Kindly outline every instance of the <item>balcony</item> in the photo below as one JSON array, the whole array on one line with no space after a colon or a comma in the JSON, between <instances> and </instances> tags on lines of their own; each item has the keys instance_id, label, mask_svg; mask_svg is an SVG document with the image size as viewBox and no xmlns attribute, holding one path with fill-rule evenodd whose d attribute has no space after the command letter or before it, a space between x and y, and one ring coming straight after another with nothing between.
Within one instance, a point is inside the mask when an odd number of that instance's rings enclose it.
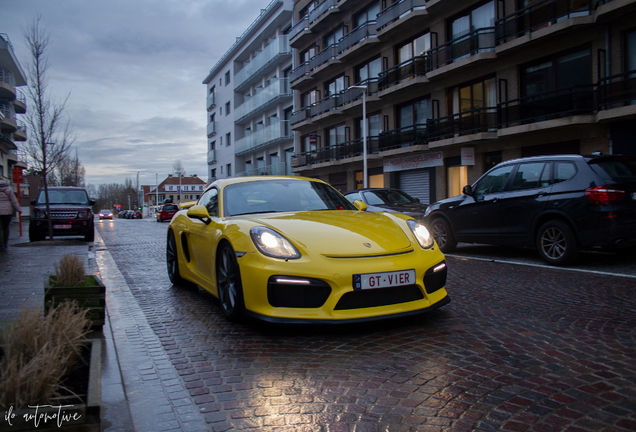
<instances>
[{"instance_id":1,"label":"balcony","mask_svg":"<svg viewBox=\"0 0 636 432\"><path fill-rule=\"evenodd\" d=\"M317 102L309 107L309 117L314 117L331 111L338 110L355 101L361 99L365 90L358 88L349 88L337 94L329 96ZM367 96L377 95L378 89L376 78L371 80L367 80L355 85L360 86L367 85Z\"/></svg>"},{"instance_id":2,"label":"balcony","mask_svg":"<svg viewBox=\"0 0 636 432\"><path fill-rule=\"evenodd\" d=\"M291 57L291 49L288 42L288 35L283 35L274 40L257 55L236 74L234 78L235 86L235 91L240 91L246 89L251 83L270 70L272 70L282 61Z\"/></svg>"},{"instance_id":3,"label":"balcony","mask_svg":"<svg viewBox=\"0 0 636 432\"><path fill-rule=\"evenodd\" d=\"M363 147L362 138L331 146L321 148L310 151L297 154L292 159L292 166L295 168L330 162L363 156ZM367 154L378 153L379 149L378 144L378 137L368 137Z\"/></svg>"},{"instance_id":4,"label":"balcony","mask_svg":"<svg viewBox=\"0 0 636 432\"><path fill-rule=\"evenodd\" d=\"M12 71L5 69L0 69L0 99L5 99L10 101L14 100L16 96L15 81L15 77Z\"/></svg>"},{"instance_id":5,"label":"balcony","mask_svg":"<svg viewBox=\"0 0 636 432\"><path fill-rule=\"evenodd\" d=\"M273 124L240 139L235 142L235 154L237 155L244 154L262 147L264 147L280 140L292 139L292 135L290 127L289 121L283 121Z\"/></svg>"},{"instance_id":6,"label":"balcony","mask_svg":"<svg viewBox=\"0 0 636 432\"><path fill-rule=\"evenodd\" d=\"M300 110L293 112L290 119L290 123L292 126L296 124L304 121L308 119L309 117L309 113L310 111L308 107L304 107L306 108L301 108Z\"/></svg>"},{"instance_id":7,"label":"balcony","mask_svg":"<svg viewBox=\"0 0 636 432\"><path fill-rule=\"evenodd\" d=\"M381 133L379 136L379 150L383 151L416 145L424 145L428 143L428 138L426 134L427 130L427 123L423 124L417 124Z\"/></svg>"},{"instance_id":8,"label":"balcony","mask_svg":"<svg viewBox=\"0 0 636 432\"><path fill-rule=\"evenodd\" d=\"M499 114L498 121L499 128L503 128L572 116L593 113L596 107L594 100L594 86L589 84L584 86L575 86L532 95L509 101L499 103L497 109Z\"/></svg>"},{"instance_id":9,"label":"balcony","mask_svg":"<svg viewBox=\"0 0 636 432\"><path fill-rule=\"evenodd\" d=\"M20 120L16 120L17 128L13 133L14 140L17 141L26 141L27 139L27 127L25 123L24 122Z\"/></svg>"},{"instance_id":10,"label":"balcony","mask_svg":"<svg viewBox=\"0 0 636 432\"><path fill-rule=\"evenodd\" d=\"M332 13L339 12L338 5L338 0L324 0L314 9L308 14L309 24L311 30L321 30L323 18Z\"/></svg>"},{"instance_id":11,"label":"balcony","mask_svg":"<svg viewBox=\"0 0 636 432\"><path fill-rule=\"evenodd\" d=\"M571 0L544 0L525 7L496 21L496 43L500 44L523 35L531 33L540 29L549 27L568 19L576 17L589 16L593 13L596 3L591 0L574 2Z\"/></svg>"},{"instance_id":12,"label":"balcony","mask_svg":"<svg viewBox=\"0 0 636 432\"><path fill-rule=\"evenodd\" d=\"M286 162L282 162L277 164L261 167L245 171L237 174L236 177L249 176L255 176L270 175L279 176L286 175Z\"/></svg>"},{"instance_id":13,"label":"balcony","mask_svg":"<svg viewBox=\"0 0 636 432\"><path fill-rule=\"evenodd\" d=\"M293 70L290 75L290 81L294 86L300 83L301 78L308 77L310 76L309 62L305 62Z\"/></svg>"},{"instance_id":14,"label":"balcony","mask_svg":"<svg viewBox=\"0 0 636 432\"><path fill-rule=\"evenodd\" d=\"M425 76L428 68L428 57L424 55L422 56L415 57L380 73L378 80L378 85L380 90L396 85L405 80L409 80L419 76Z\"/></svg>"},{"instance_id":15,"label":"balcony","mask_svg":"<svg viewBox=\"0 0 636 432\"><path fill-rule=\"evenodd\" d=\"M276 81L265 88L259 93L253 96L242 104L235 108L235 116L237 124L243 122L251 116L255 115L264 111L280 99L285 98L291 98L291 92L289 84L289 78L283 78Z\"/></svg>"},{"instance_id":16,"label":"balcony","mask_svg":"<svg viewBox=\"0 0 636 432\"><path fill-rule=\"evenodd\" d=\"M401 18L416 11L425 11L420 13L426 14L426 4L427 0L404 0L393 4L379 13L376 19L376 27L378 31Z\"/></svg>"},{"instance_id":17,"label":"balcony","mask_svg":"<svg viewBox=\"0 0 636 432\"><path fill-rule=\"evenodd\" d=\"M342 53L354 51L356 46L363 42L372 38L377 41L376 21L371 21L360 26L344 36L338 43L338 52L342 58Z\"/></svg>"},{"instance_id":18,"label":"balcony","mask_svg":"<svg viewBox=\"0 0 636 432\"><path fill-rule=\"evenodd\" d=\"M216 106L215 97L215 92L213 92L209 94L206 99L206 103L207 111L209 112Z\"/></svg>"},{"instance_id":19,"label":"balcony","mask_svg":"<svg viewBox=\"0 0 636 432\"><path fill-rule=\"evenodd\" d=\"M291 29L288 35L289 39L289 43L292 48L297 48L302 47L305 43L311 39L312 33L309 29L309 17L310 16L306 15L298 21Z\"/></svg>"},{"instance_id":20,"label":"balcony","mask_svg":"<svg viewBox=\"0 0 636 432\"><path fill-rule=\"evenodd\" d=\"M207 126L207 133L208 139L216 134L216 129L215 124L216 126L216 121L211 121Z\"/></svg>"},{"instance_id":21,"label":"balcony","mask_svg":"<svg viewBox=\"0 0 636 432\"><path fill-rule=\"evenodd\" d=\"M440 118L429 120L426 133L428 141L430 141L464 135L468 135L483 132L497 132L497 107L486 107L463 112Z\"/></svg>"},{"instance_id":22,"label":"balcony","mask_svg":"<svg viewBox=\"0 0 636 432\"><path fill-rule=\"evenodd\" d=\"M216 150L214 149L209 151L208 152L207 159L208 165L211 165L215 163L217 159L216 158Z\"/></svg>"},{"instance_id":23,"label":"balcony","mask_svg":"<svg viewBox=\"0 0 636 432\"><path fill-rule=\"evenodd\" d=\"M636 111L636 71L631 71L626 73L610 76L599 81L597 91L598 111L604 111L617 108L630 107L630 111ZM604 112L598 114L599 119L609 116Z\"/></svg>"},{"instance_id":24,"label":"balcony","mask_svg":"<svg viewBox=\"0 0 636 432\"><path fill-rule=\"evenodd\" d=\"M14 108L16 113L19 114L24 114L26 113L26 109L27 103L25 94L21 91L22 90L16 89L16 98L13 102Z\"/></svg>"},{"instance_id":25,"label":"balcony","mask_svg":"<svg viewBox=\"0 0 636 432\"><path fill-rule=\"evenodd\" d=\"M4 102L0 101L0 128L1 132L6 133L12 133L16 131L18 127L15 118L15 111L12 103L5 101Z\"/></svg>"},{"instance_id":26,"label":"balcony","mask_svg":"<svg viewBox=\"0 0 636 432\"><path fill-rule=\"evenodd\" d=\"M338 61L338 47L337 43L329 46L309 60L309 68L311 73L315 73L316 69L332 61Z\"/></svg>"},{"instance_id":27,"label":"balcony","mask_svg":"<svg viewBox=\"0 0 636 432\"><path fill-rule=\"evenodd\" d=\"M428 72L480 53L492 52L494 56L495 44L495 27L478 29L463 36L458 37L446 43L430 50Z\"/></svg>"}]
</instances>

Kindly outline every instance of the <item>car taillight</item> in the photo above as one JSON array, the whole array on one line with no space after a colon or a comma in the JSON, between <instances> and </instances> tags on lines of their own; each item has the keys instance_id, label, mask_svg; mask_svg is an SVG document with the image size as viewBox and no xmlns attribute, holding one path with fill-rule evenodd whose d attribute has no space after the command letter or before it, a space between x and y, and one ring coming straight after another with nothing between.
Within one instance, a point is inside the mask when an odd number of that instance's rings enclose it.
<instances>
[{"instance_id":1,"label":"car taillight","mask_svg":"<svg viewBox=\"0 0 636 432\"><path fill-rule=\"evenodd\" d=\"M625 195L625 191L620 190L610 189L606 186L598 186L600 187L589 188L585 190L585 194L592 203L599 205L607 205L614 201L619 201L623 199Z\"/></svg>"}]
</instances>

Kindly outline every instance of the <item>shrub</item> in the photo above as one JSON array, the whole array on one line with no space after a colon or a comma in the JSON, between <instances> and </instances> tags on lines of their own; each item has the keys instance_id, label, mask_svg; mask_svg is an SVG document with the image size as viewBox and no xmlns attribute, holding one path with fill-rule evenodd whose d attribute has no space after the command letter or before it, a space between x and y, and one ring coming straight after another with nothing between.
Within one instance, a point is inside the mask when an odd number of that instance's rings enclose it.
<instances>
[{"instance_id":1,"label":"shrub","mask_svg":"<svg viewBox=\"0 0 636 432\"><path fill-rule=\"evenodd\" d=\"M12 406L15 410L37 404L51 404L52 400L60 396L60 390L64 390L64 379L72 370L82 346L81 342L89 331L91 322L86 316L87 311L79 309L76 303L67 301L51 309L43 316L40 309L23 309L20 317L11 323L4 336L4 353L0 363L0 406L6 409Z\"/></svg>"},{"instance_id":2,"label":"shrub","mask_svg":"<svg viewBox=\"0 0 636 432\"><path fill-rule=\"evenodd\" d=\"M77 256L73 254L65 254L60 260L59 264L54 264L56 277L56 285L61 286L76 286L82 283L85 279L85 273L83 261Z\"/></svg>"}]
</instances>

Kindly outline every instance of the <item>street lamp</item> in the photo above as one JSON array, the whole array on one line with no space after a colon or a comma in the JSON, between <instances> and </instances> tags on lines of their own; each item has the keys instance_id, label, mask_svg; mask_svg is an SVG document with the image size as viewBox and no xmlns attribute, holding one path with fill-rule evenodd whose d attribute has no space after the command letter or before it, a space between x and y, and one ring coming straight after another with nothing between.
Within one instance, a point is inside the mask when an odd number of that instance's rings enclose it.
<instances>
[{"instance_id":1,"label":"street lamp","mask_svg":"<svg viewBox=\"0 0 636 432\"><path fill-rule=\"evenodd\" d=\"M362 94L363 98L363 187L366 188L368 187L367 171L367 130L366 107L366 95L368 87L367 85L355 85L350 87L347 89L362 89L364 90Z\"/></svg>"}]
</instances>

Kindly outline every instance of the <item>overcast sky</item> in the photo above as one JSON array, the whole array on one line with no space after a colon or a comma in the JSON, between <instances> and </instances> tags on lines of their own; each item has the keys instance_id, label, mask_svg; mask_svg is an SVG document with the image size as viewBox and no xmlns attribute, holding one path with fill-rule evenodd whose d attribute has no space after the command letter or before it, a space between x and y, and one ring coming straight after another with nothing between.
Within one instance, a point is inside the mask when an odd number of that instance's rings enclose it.
<instances>
[{"instance_id":1,"label":"overcast sky","mask_svg":"<svg viewBox=\"0 0 636 432\"><path fill-rule=\"evenodd\" d=\"M155 184L156 172L160 181L172 171L173 163L180 159L188 175L196 174L207 181L207 149L205 101L206 89L202 82L217 61L272 0L0 0L0 32L8 35L24 71L30 60L24 41L24 33L38 13L51 41L48 50L50 66L48 78L51 96L59 101L70 93L66 109L78 137L75 146L86 169L86 184L123 183L126 178L131 178L135 184L138 171L141 184Z\"/></svg>"}]
</instances>

